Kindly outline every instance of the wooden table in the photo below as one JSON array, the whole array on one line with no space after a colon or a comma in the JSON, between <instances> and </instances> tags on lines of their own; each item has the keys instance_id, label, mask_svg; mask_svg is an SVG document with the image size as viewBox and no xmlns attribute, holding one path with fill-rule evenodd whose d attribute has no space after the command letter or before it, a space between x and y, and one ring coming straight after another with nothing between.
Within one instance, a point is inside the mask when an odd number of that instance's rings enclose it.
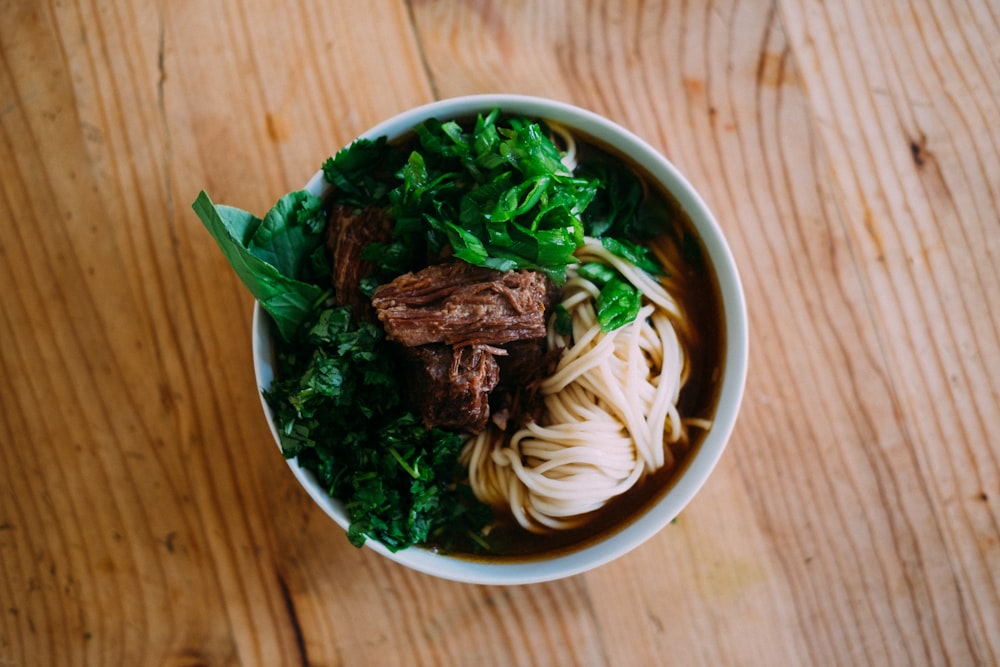
<instances>
[{"instance_id":1,"label":"wooden table","mask_svg":"<svg viewBox=\"0 0 1000 667\"><path fill-rule=\"evenodd\" d=\"M117 0L49 2L14 0L0 4L0 634L0 665L296 665L996 665L1000 655L1000 7L994 0L839 2L808 0L601 3L380 0L285 3ZM741 269L750 313L752 356L744 406L729 447L714 475L676 523L624 558L582 576L524 587L486 587L439 581L352 546L297 485L266 430L253 380L249 342L251 300L190 208L197 191L261 214L285 191L300 187L328 155L370 126L400 110L438 98L478 91L547 95L604 113L648 139L685 171L719 218Z\"/></svg>"}]
</instances>

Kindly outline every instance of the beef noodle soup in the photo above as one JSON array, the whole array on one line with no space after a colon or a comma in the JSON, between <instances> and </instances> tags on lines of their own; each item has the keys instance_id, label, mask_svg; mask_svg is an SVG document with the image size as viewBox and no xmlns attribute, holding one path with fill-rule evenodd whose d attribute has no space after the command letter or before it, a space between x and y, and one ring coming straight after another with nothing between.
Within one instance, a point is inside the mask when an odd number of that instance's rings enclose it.
<instances>
[{"instance_id":1,"label":"beef noodle soup","mask_svg":"<svg viewBox=\"0 0 1000 667\"><path fill-rule=\"evenodd\" d=\"M276 379L266 392L285 457L296 458L350 514L349 538L358 546L375 538L392 550L415 546L478 558L525 558L579 547L622 525L666 492L710 427L722 374L722 312L719 288L691 222L676 201L630 160L583 135L542 120L506 115L499 110L481 117L424 121L402 140L358 140L322 166L327 186L321 198L291 192L262 220L226 207L198 211L207 224L230 217L240 222L239 249L264 278L240 274L275 322Z\"/></svg>"}]
</instances>

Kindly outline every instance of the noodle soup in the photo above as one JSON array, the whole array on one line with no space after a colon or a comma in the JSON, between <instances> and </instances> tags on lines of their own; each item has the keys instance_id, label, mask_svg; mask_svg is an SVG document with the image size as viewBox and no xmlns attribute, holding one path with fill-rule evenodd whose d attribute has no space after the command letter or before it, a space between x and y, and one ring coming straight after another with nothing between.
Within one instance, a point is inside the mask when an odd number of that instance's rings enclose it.
<instances>
[{"instance_id":1,"label":"noodle soup","mask_svg":"<svg viewBox=\"0 0 1000 667\"><path fill-rule=\"evenodd\" d=\"M397 144L410 141L410 129L422 120L464 118L495 108L542 121L575 143L575 161L584 169L596 164L624 165L637 178L645 195L641 206L656 213L658 235L646 243L670 275L661 281L676 312L667 318L682 352L642 340L663 340L662 325L646 325L656 333L634 334L632 362L612 367L604 360L593 363L608 381L581 379L591 387L620 384L623 392L650 397L650 409L614 408L620 411L670 413L682 437L667 438L660 446L660 461L642 469L624 467L623 486L602 498L565 509L567 497L585 496L603 483L583 480L568 493L558 489L528 498L532 490L497 494L497 488L530 487L531 475L517 476L495 470L538 466L538 475L564 479L572 472L558 470L568 457L559 451L548 458L538 443L560 427L546 416L530 434L492 433L499 443L481 448L479 460L510 460L514 466L490 464L495 481L473 486L478 497L498 509L488 533L489 553L476 549L483 543L472 539L465 549L450 542L446 551L434 542L397 551L369 539L370 548L407 566L445 578L483 583L525 583L567 576L601 564L633 548L671 521L699 488L721 454L731 430L742 393L746 355L745 314L738 278L718 227L699 198L673 167L638 138L590 112L547 100L514 96L476 96L444 101L409 111L367 132L366 138L384 137ZM255 308L254 353L259 387L268 389L274 379L274 336L260 307ZM351 520L342 501L327 494L314 473L289 460L290 466L312 498L343 527L348 528ZM671 400L651 398L662 384L659 377L642 377L638 386L630 378L648 372L653 358L683 355L677 367L684 388L670 390ZM577 410L565 396L575 390L564 383L545 396L547 413ZM592 448L605 438L592 436L599 423L590 421L574 431L569 440ZM561 347L575 335L585 339L584 327L577 334L554 334L549 320L549 349ZM496 454L512 442L530 442L534 453ZM474 469L475 435L464 445L463 462ZM578 474L589 462L582 448L569 463ZM321 172L306 187L318 195L328 188ZM638 322L657 322L649 314L654 307L647 299ZM270 405L261 401L275 437L280 440ZM569 303L576 298L563 287L559 295ZM632 459L656 457L655 453L633 453ZM593 468L608 468L604 461L588 464ZM558 384L559 369L547 377ZM557 335L564 337L558 345L550 341ZM600 243L592 252L601 255ZM619 384L621 374L631 376ZM645 416L634 414L623 421ZM580 396L594 396L581 389Z\"/></svg>"}]
</instances>

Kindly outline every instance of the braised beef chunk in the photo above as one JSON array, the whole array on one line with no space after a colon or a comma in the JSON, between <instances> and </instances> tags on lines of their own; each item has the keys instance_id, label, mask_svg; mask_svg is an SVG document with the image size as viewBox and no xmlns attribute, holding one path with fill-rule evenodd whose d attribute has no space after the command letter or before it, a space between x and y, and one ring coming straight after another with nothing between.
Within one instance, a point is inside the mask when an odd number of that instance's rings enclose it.
<instances>
[{"instance_id":1,"label":"braised beef chunk","mask_svg":"<svg viewBox=\"0 0 1000 667\"><path fill-rule=\"evenodd\" d=\"M406 380L408 391L427 428L440 427L477 433L484 428L489 418L489 395L499 380L498 365L493 353L502 351L477 344L454 349L446 345L436 344L416 347L405 348Z\"/></svg>"},{"instance_id":2,"label":"braised beef chunk","mask_svg":"<svg viewBox=\"0 0 1000 667\"><path fill-rule=\"evenodd\" d=\"M407 368L407 392L429 428L436 426L479 433L491 417L491 403L498 412L493 421L521 420L536 408L534 385L551 370L546 345L546 313L556 297L555 285L542 273L528 270L501 272L458 261L430 266L418 272L405 274L376 289L371 302L390 340L397 342L404 351Z\"/></svg>"},{"instance_id":3,"label":"braised beef chunk","mask_svg":"<svg viewBox=\"0 0 1000 667\"><path fill-rule=\"evenodd\" d=\"M538 390L538 383L554 372L561 355L561 350L548 350L546 339L532 339L507 343L504 347L508 354L504 356L498 356L500 381L490 396L490 420L501 429L511 428L516 430L531 421L538 421L544 412L544 400Z\"/></svg>"},{"instance_id":4,"label":"braised beef chunk","mask_svg":"<svg viewBox=\"0 0 1000 667\"><path fill-rule=\"evenodd\" d=\"M549 369L548 351L546 339L542 338L534 338L525 340L513 341L504 345L508 354L498 359L501 375L501 384L506 387L514 387L526 385L539 381L554 371L554 366Z\"/></svg>"},{"instance_id":5,"label":"braised beef chunk","mask_svg":"<svg viewBox=\"0 0 1000 667\"><path fill-rule=\"evenodd\" d=\"M350 306L357 317L369 320L374 319L369 298L358 290L359 280L373 270L372 263L360 259L361 251L371 243L387 241L391 238L393 223L383 209L373 208L358 209L341 205L335 205L330 208L327 235L327 246L331 252L333 265L332 285L337 304Z\"/></svg>"},{"instance_id":6,"label":"braised beef chunk","mask_svg":"<svg viewBox=\"0 0 1000 667\"><path fill-rule=\"evenodd\" d=\"M552 283L543 273L527 270L503 272L470 265L464 262L451 262L429 266L419 272L404 274L378 288L373 295L372 302L389 338L410 347L438 343L459 346L478 344L497 345L516 340L545 337L546 331L545 313L552 296Z\"/></svg>"}]
</instances>

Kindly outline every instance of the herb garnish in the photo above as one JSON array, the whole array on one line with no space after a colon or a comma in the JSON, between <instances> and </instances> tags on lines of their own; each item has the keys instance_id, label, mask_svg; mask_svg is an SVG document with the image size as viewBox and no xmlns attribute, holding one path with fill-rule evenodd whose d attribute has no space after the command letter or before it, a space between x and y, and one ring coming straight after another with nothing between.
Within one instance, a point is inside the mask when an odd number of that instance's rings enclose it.
<instances>
[{"instance_id":1,"label":"herb garnish","mask_svg":"<svg viewBox=\"0 0 1000 667\"><path fill-rule=\"evenodd\" d=\"M361 546L367 537L376 538L392 550L434 540L446 545L454 538L444 534L449 530L477 531L493 517L489 509L471 502L457 458L463 437L438 429L426 430L416 417L402 406L393 361L385 349L381 327L367 322L355 322L346 306L321 309L316 320L292 346L279 346L277 378L264 394L274 412L285 457L298 457L299 464L312 471L332 496L343 499L352 521L348 535L354 545Z\"/></svg>"}]
</instances>

